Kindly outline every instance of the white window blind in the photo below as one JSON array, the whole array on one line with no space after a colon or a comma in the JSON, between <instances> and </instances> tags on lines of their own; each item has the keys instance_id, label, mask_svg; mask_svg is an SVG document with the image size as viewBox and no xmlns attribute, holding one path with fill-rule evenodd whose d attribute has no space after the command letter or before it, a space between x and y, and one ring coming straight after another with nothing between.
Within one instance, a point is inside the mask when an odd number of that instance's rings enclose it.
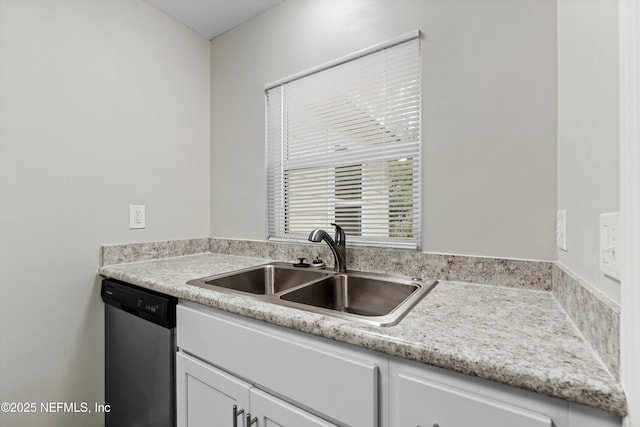
<instances>
[{"instance_id":1,"label":"white window blind","mask_svg":"<svg viewBox=\"0 0 640 427\"><path fill-rule=\"evenodd\" d=\"M349 243L414 248L420 246L421 202L420 198L421 130L420 48L419 36L418 32L336 61L336 65L327 65L266 87L267 139L267 226L270 239L307 239L309 232L316 228L328 228L333 221L344 228Z\"/></svg>"}]
</instances>

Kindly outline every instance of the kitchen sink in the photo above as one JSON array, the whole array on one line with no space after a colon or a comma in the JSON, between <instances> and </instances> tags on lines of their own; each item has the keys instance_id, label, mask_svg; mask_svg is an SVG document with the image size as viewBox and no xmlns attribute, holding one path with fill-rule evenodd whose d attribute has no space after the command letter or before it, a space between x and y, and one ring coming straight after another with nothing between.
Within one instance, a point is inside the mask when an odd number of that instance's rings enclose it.
<instances>
[{"instance_id":1,"label":"kitchen sink","mask_svg":"<svg viewBox=\"0 0 640 427\"><path fill-rule=\"evenodd\" d=\"M325 271L304 269L294 267L290 264L282 263L272 263L264 265L219 275L192 280L187 282L189 284L219 291L238 291L244 293L266 295L276 294L308 282L325 277L329 274Z\"/></svg>"},{"instance_id":2,"label":"kitchen sink","mask_svg":"<svg viewBox=\"0 0 640 427\"><path fill-rule=\"evenodd\" d=\"M349 272L345 274L336 274L293 290L280 296L283 301L304 307L307 310L370 323L380 326L389 326L398 323L406 313L432 289L436 282L405 278L397 276L382 275L365 273Z\"/></svg>"},{"instance_id":3,"label":"kitchen sink","mask_svg":"<svg viewBox=\"0 0 640 427\"><path fill-rule=\"evenodd\" d=\"M344 274L329 277L281 296L283 300L364 316L386 316L420 287L412 283L407 284Z\"/></svg>"},{"instance_id":4,"label":"kitchen sink","mask_svg":"<svg viewBox=\"0 0 640 427\"><path fill-rule=\"evenodd\" d=\"M345 273L339 273L327 270L314 270L307 268L294 267L290 264L277 262L214 276L210 276L189 281L188 284L225 293L242 294L271 303L335 317L358 321L379 326L391 326L397 324L437 283L436 281L390 275L349 271Z\"/></svg>"}]
</instances>

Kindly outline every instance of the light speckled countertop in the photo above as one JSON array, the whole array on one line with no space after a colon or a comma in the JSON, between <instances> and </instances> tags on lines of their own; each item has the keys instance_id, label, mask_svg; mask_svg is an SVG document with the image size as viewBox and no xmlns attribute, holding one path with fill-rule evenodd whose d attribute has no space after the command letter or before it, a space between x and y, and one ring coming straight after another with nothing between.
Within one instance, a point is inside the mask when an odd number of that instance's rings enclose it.
<instances>
[{"instance_id":1,"label":"light speckled countertop","mask_svg":"<svg viewBox=\"0 0 640 427\"><path fill-rule=\"evenodd\" d=\"M397 326L377 327L280 306L241 296L221 293L188 285L187 280L262 264L270 260L209 253L105 266L99 269L100 274L181 298L267 322L400 357L472 375L600 409L619 415L626 414L626 403L623 389L608 372L550 293L448 281L441 281Z\"/></svg>"}]
</instances>

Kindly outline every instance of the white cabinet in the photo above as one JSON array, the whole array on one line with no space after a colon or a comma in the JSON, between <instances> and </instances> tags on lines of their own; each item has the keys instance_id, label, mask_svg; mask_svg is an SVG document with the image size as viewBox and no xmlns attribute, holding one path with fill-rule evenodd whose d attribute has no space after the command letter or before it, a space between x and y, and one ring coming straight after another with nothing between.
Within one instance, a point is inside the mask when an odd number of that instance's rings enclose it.
<instances>
[{"instance_id":1,"label":"white cabinet","mask_svg":"<svg viewBox=\"0 0 640 427\"><path fill-rule=\"evenodd\" d=\"M430 427L436 425L443 427L478 427L482 426L501 427L552 427L551 419L545 415L539 414L478 395L421 378L400 373L398 380L399 414L399 426L411 426Z\"/></svg>"},{"instance_id":2,"label":"white cabinet","mask_svg":"<svg viewBox=\"0 0 640 427\"><path fill-rule=\"evenodd\" d=\"M177 384L177 427L246 427L248 420L254 421L251 425L262 427L335 427L335 425L321 419L256 388L252 385L179 351L176 360Z\"/></svg>"},{"instance_id":3,"label":"white cabinet","mask_svg":"<svg viewBox=\"0 0 640 427\"><path fill-rule=\"evenodd\" d=\"M386 417L386 409L380 406L382 388L387 376L388 356L333 342L194 304L183 302L177 308L177 341L183 367L185 357L196 359L198 364L220 370L252 387L252 395L259 395L259 389L279 398L278 413L284 417L284 408L289 408L283 420L296 419L291 427L343 425L354 427L379 427L381 415ZM189 382L196 383L196 378L190 378L188 372L179 371L178 405L183 413L190 413ZM267 425L288 425L274 417L262 421L259 427ZM228 402L241 399L234 394L226 393L227 404L227 409L219 409L225 413L232 413ZM206 388L211 395L219 392L211 383ZM196 427L189 422L178 427ZM203 385L194 385L190 387L205 389ZM251 409L253 417L259 414ZM272 406L276 401L268 400ZM267 400L259 399L266 405ZM187 397L182 396L186 391Z\"/></svg>"},{"instance_id":4,"label":"white cabinet","mask_svg":"<svg viewBox=\"0 0 640 427\"><path fill-rule=\"evenodd\" d=\"M389 370L390 426L415 427L604 427L621 427L620 417L598 410L513 387L398 358L390 358Z\"/></svg>"}]
</instances>

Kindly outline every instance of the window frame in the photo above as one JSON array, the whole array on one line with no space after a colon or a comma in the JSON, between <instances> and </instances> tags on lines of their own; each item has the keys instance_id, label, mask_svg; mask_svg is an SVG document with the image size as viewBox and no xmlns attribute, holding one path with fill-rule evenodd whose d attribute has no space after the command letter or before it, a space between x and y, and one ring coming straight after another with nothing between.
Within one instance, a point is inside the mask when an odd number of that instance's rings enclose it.
<instances>
[{"instance_id":1,"label":"window frame","mask_svg":"<svg viewBox=\"0 0 640 427\"><path fill-rule=\"evenodd\" d=\"M266 128L265 137L266 189L267 196L266 211L266 221L267 239L277 241L306 241L311 228L306 232L288 233L286 229L287 218L276 219L276 202L286 203L287 196L285 166L285 135L287 131L284 119L286 115L286 105L282 102L274 110L269 110L269 92L280 88L279 96L284 99L286 95L288 84L295 81L390 48L415 40L418 44L416 61L417 65L417 121L416 140L411 143L417 146L411 159L411 183L412 187L411 228L412 237L408 239L388 237L373 237L351 236L349 245L402 248L421 250L422 220L422 115L421 82L421 54L420 31L415 31L343 57L269 84L265 88L265 116ZM270 135L269 122L280 122L279 140ZM329 227L330 222L340 222L336 218L338 206L334 202L333 218L327 218L326 223L319 228ZM324 168L334 167L334 171L341 167L357 167L358 163L348 166L325 163ZM274 158L270 145L279 145L279 158ZM362 212L363 206L359 206L360 212L360 230L362 226L364 216ZM279 205L282 212L287 212L288 206ZM269 115L279 113L279 118L275 119ZM334 173L333 184L335 193L336 178ZM372 163L359 163L362 171L364 165ZM390 205L386 213L393 212ZM392 227L387 220L388 229ZM361 171L360 179L362 182L363 176ZM327 210L327 217L332 214ZM278 179L271 176L277 174ZM360 192L364 191L361 184Z\"/></svg>"}]
</instances>

